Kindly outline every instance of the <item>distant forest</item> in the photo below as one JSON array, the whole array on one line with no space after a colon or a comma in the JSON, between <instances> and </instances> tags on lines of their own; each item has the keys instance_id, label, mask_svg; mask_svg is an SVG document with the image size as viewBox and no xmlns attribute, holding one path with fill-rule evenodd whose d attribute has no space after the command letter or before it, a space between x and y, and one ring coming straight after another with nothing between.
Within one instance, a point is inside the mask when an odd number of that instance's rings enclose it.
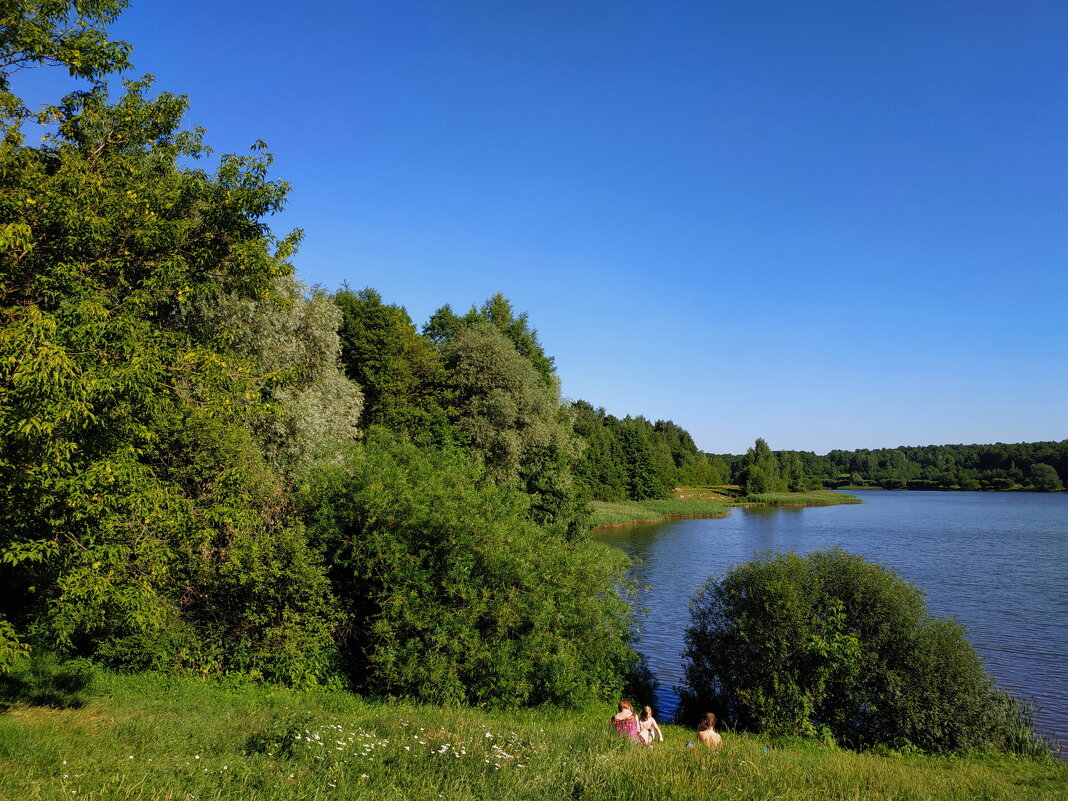
<instances>
[{"instance_id":1,"label":"distant forest","mask_svg":"<svg viewBox=\"0 0 1068 801\"><path fill-rule=\"evenodd\" d=\"M885 449L833 450L822 456L809 451L773 450L760 438L744 455L701 453L687 431L670 420L651 422L642 417L617 418L580 400L572 404L576 432L587 444L574 473L593 499L606 501L668 497L675 486L735 486L744 493L800 491L848 486L922 490L1000 490L1061 491L1068 476L1068 441L1039 443L905 446Z\"/></svg>"}]
</instances>

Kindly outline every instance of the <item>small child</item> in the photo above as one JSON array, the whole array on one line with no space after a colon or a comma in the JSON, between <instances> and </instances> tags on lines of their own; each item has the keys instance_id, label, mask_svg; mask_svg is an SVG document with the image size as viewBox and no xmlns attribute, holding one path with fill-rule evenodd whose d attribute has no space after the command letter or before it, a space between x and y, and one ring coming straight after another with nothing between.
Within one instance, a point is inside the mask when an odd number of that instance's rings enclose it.
<instances>
[{"instance_id":1,"label":"small child","mask_svg":"<svg viewBox=\"0 0 1068 801\"><path fill-rule=\"evenodd\" d=\"M643 709L638 721L638 733L643 745L651 745L654 739L654 731L657 738L658 736L660 742L664 741L663 735L657 723L652 714L652 710L650 706L646 705Z\"/></svg>"},{"instance_id":2,"label":"small child","mask_svg":"<svg viewBox=\"0 0 1068 801\"><path fill-rule=\"evenodd\" d=\"M713 749L719 748L722 744L722 738L714 729L716 721L716 717L714 713L709 712L704 717L698 727L697 733L698 741Z\"/></svg>"}]
</instances>

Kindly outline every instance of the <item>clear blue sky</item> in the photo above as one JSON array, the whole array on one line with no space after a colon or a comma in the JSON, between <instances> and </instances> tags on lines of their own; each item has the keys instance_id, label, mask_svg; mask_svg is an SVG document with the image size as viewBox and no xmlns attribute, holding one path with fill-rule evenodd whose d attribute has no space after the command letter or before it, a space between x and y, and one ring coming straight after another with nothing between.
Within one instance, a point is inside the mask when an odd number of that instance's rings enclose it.
<instances>
[{"instance_id":1,"label":"clear blue sky","mask_svg":"<svg viewBox=\"0 0 1068 801\"><path fill-rule=\"evenodd\" d=\"M307 284L373 286L420 324L442 303L461 311L500 290L526 311L558 368L565 397L685 426L705 451L740 452L761 435L776 449L828 450L933 443L1058 440L1068 437L1068 8L1063 0L877 2L645 2L565 0L307 3L136 0L112 31L133 44L136 69L157 75L159 88L190 95L189 123L203 125L215 150L242 152L259 137L278 155L274 174L294 183L288 210L271 223L279 233L301 226L307 237L295 264Z\"/></svg>"}]
</instances>

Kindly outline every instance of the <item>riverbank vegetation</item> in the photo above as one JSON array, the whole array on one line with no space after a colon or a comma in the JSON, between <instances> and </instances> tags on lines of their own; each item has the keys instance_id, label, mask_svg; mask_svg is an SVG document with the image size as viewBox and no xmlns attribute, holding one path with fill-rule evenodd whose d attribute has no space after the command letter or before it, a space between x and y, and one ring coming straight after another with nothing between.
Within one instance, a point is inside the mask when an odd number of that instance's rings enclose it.
<instances>
[{"instance_id":1,"label":"riverbank vegetation","mask_svg":"<svg viewBox=\"0 0 1068 801\"><path fill-rule=\"evenodd\" d=\"M593 528L612 527L637 523L657 522L673 518L726 517L729 513L729 507L716 501L667 499L663 500L631 501L610 502L595 501L590 504L592 509L591 524Z\"/></svg>"},{"instance_id":2,"label":"riverbank vegetation","mask_svg":"<svg viewBox=\"0 0 1068 801\"><path fill-rule=\"evenodd\" d=\"M103 29L125 6L124 2L22 5L6 23L0 71L0 293L0 583L0 670L31 648L118 668L207 676L236 675L301 687L336 683L385 696L513 706L587 701L619 695L641 662L630 646L633 624L623 558L588 539L588 504L573 469L583 447L535 329L500 294L460 316L444 305L418 334L403 307L388 304L373 290L310 291L297 281L291 260L301 233L276 237L265 221L284 205L289 185L270 176L271 158L257 141L248 155L213 156L200 129L182 130L186 99L153 89L150 79L126 81L115 98L105 80L128 63L129 46L108 41ZM89 84L32 113L12 90L12 73L32 65L62 65Z\"/></svg>"},{"instance_id":3,"label":"riverbank vegetation","mask_svg":"<svg viewBox=\"0 0 1068 801\"><path fill-rule=\"evenodd\" d=\"M591 501L592 514L590 520L591 528L598 529L640 523L652 523L677 518L714 518L727 516L731 506L743 506L749 508L764 506L823 506L860 503L859 499L845 492L818 490L794 493L769 493L744 495L738 487L722 486L718 487L676 487L674 499L611 502Z\"/></svg>"},{"instance_id":4,"label":"riverbank vegetation","mask_svg":"<svg viewBox=\"0 0 1068 801\"><path fill-rule=\"evenodd\" d=\"M81 706L56 708L17 702L0 717L0 796L7 798L139 798L177 801L190 798L365 799L406 801L497 798L604 801L619 799L750 799L759 798L1004 800L1017 801L1063 798L1068 776L1066 765L995 756L937 757L885 750L857 753L805 740L726 732L724 748L718 752L684 747L694 736L693 729L663 724L665 742L647 750L635 748L610 731L607 720L615 708L607 704L566 710L543 707L512 712L367 701L349 693L322 689L304 692L244 682L97 672L91 689L81 691Z\"/></svg>"}]
</instances>

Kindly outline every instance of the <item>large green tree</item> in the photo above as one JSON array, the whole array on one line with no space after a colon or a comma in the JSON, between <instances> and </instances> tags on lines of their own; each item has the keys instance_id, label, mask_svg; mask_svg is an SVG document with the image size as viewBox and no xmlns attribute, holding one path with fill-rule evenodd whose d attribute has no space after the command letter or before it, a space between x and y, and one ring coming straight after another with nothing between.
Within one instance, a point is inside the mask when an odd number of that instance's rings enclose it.
<instances>
[{"instance_id":1,"label":"large green tree","mask_svg":"<svg viewBox=\"0 0 1068 801\"><path fill-rule=\"evenodd\" d=\"M341 345L338 334L342 314L323 291L309 291L295 276L286 264L279 275L273 276L270 291L253 298L241 291L201 293L188 304L183 323L191 338L214 342L252 365L262 401L259 413L250 417L249 424L270 462L292 482L311 461L357 435L364 398L359 384L347 378L340 365Z\"/></svg>"},{"instance_id":2,"label":"large green tree","mask_svg":"<svg viewBox=\"0 0 1068 801\"><path fill-rule=\"evenodd\" d=\"M482 323L490 324L503 334L512 344L518 353L530 362L546 385L551 387L556 381L554 359L546 354L537 336L537 330L531 327L528 312L516 314L510 301L501 292L487 299L481 306L474 306L462 317L456 315L448 304L437 310L424 327L424 334L438 344L443 344L452 339L465 328Z\"/></svg>"},{"instance_id":3,"label":"large green tree","mask_svg":"<svg viewBox=\"0 0 1068 801\"><path fill-rule=\"evenodd\" d=\"M741 471L736 480L748 495L758 494L787 488L780 479L778 461L765 440L759 437L752 448L748 449L743 461Z\"/></svg>"},{"instance_id":4,"label":"large green tree","mask_svg":"<svg viewBox=\"0 0 1068 801\"><path fill-rule=\"evenodd\" d=\"M21 137L24 112L6 104L0 160L0 545L5 630L71 653L90 654L117 664L212 671L243 670L278 680L315 681L330 669L334 609L323 571L289 509L281 476L271 460L288 446L264 449L272 422L290 419L301 404L288 402L317 383L306 360L243 344L240 329L202 324L229 299L257 300L293 310L303 302L283 285L293 270L286 260L298 237L273 238L262 218L281 207L287 186L268 177L269 156L223 156L213 174L186 165L208 154L201 132L180 129L185 99L165 93L151 99L147 81L127 82L124 96L112 103L101 86L70 95L40 113L52 127L43 146L27 147ZM124 63L125 47L109 47L102 32L63 34L110 18L122 3L56 3L18 4L5 19L7 65L59 61L76 74L97 77ZM38 34L52 38L53 49L27 45Z\"/></svg>"},{"instance_id":5,"label":"large green tree","mask_svg":"<svg viewBox=\"0 0 1068 801\"><path fill-rule=\"evenodd\" d=\"M489 481L511 483L525 488L532 496L531 510L537 520L563 526L577 536L585 521L584 506L577 498L571 475L571 465L581 445L574 435L568 411L562 407L556 380L547 384L532 362L517 350L511 340L496 326L483 320L466 324L440 347L449 373L453 402L452 418L460 435Z\"/></svg>"},{"instance_id":6,"label":"large green tree","mask_svg":"<svg viewBox=\"0 0 1068 801\"><path fill-rule=\"evenodd\" d=\"M448 404L447 377L439 350L431 340L419 334L404 307L384 303L379 293L369 287L355 292L347 288L340 289L332 298L342 314L339 333L342 347L342 358L347 375L361 386L365 394L365 405L362 418L363 426L379 425L412 433L439 431L445 420L445 409Z\"/></svg>"}]
</instances>

